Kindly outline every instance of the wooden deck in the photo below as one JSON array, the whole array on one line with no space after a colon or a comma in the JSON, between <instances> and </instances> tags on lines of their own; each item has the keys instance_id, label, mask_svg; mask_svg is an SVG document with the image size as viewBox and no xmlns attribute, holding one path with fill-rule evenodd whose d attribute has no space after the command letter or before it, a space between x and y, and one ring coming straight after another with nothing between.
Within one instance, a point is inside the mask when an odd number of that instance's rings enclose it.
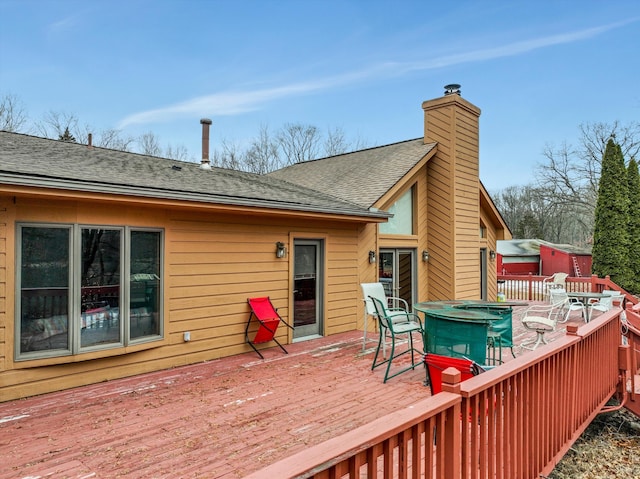
<instances>
[{"instance_id":1,"label":"wooden deck","mask_svg":"<svg viewBox=\"0 0 640 479\"><path fill-rule=\"evenodd\" d=\"M362 333L357 331L286 346L290 354L285 355L276 347L265 350L263 361L253 352L223 359L0 404L0 478L107 478L118 477L141 478L238 478L312 445L320 443L413 403L429 395L429 388L424 386L425 372L422 366L383 383L383 367L370 371L375 344L369 341L363 353ZM514 343L519 344L527 337L514 311ZM537 354L516 347L516 354ZM562 324L554 337L564 334ZM505 350L505 360L512 356Z\"/></svg>"}]
</instances>

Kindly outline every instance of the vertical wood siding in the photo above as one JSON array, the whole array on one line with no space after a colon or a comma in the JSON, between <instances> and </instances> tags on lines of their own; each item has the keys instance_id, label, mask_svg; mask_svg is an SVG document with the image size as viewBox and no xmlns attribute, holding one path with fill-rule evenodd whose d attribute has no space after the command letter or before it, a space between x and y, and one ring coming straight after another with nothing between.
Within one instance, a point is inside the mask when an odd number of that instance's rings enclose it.
<instances>
[{"instance_id":1,"label":"vertical wood siding","mask_svg":"<svg viewBox=\"0 0 640 479\"><path fill-rule=\"evenodd\" d=\"M427 227L429 234L429 249L432 254L429 263L429 273L431 280L429 299L477 298L480 292L479 261L479 221L480 217L479 196L479 162L478 123L479 109L454 95L423 103L425 114L425 142L438 141L438 153L428 162L428 214Z\"/></svg>"}]
</instances>

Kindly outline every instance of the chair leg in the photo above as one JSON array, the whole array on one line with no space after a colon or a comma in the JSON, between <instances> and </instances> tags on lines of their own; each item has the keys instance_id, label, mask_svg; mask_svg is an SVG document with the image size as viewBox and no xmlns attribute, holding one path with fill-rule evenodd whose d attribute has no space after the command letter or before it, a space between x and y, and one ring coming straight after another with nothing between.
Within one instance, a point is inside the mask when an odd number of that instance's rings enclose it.
<instances>
[{"instance_id":1,"label":"chair leg","mask_svg":"<svg viewBox=\"0 0 640 479\"><path fill-rule=\"evenodd\" d=\"M382 343L380 342L376 351L376 355L372 366L372 370L377 367L386 363L387 365L383 381L384 384L390 379L404 372L414 369L424 361L415 362L415 352L421 353L414 348L413 341L412 332L409 332L408 349L399 353L397 356L395 353L395 336L391 334L391 347L389 357L381 361L377 361L379 351ZM393 360L406 354L411 354L411 365L402 368L390 374Z\"/></svg>"},{"instance_id":2,"label":"chair leg","mask_svg":"<svg viewBox=\"0 0 640 479\"><path fill-rule=\"evenodd\" d=\"M386 369L384 378L383 383L386 383L389 378L389 374L392 362L393 357L394 359L395 349L395 337L396 336L392 335L391 340L391 349L389 357L387 360L387 367Z\"/></svg>"},{"instance_id":3,"label":"chair leg","mask_svg":"<svg viewBox=\"0 0 640 479\"><path fill-rule=\"evenodd\" d=\"M523 342L520 346L526 349L534 350L539 346L542 344L548 344L544 337L544 331L536 331L537 334L535 339Z\"/></svg>"},{"instance_id":4,"label":"chair leg","mask_svg":"<svg viewBox=\"0 0 640 479\"><path fill-rule=\"evenodd\" d=\"M382 346L382 341L385 341L384 337L384 332L382 328L380 328L378 343L371 368L372 370L378 366L385 363L384 358L385 360L384 351L383 354L383 361L382 361L378 363L377 361L381 346Z\"/></svg>"},{"instance_id":5,"label":"chair leg","mask_svg":"<svg viewBox=\"0 0 640 479\"><path fill-rule=\"evenodd\" d=\"M503 363L502 358L502 344L500 336L495 333L488 337L487 344L487 359L485 363L495 365ZM497 351L497 358L496 355L496 349Z\"/></svg>"}]
</instances>

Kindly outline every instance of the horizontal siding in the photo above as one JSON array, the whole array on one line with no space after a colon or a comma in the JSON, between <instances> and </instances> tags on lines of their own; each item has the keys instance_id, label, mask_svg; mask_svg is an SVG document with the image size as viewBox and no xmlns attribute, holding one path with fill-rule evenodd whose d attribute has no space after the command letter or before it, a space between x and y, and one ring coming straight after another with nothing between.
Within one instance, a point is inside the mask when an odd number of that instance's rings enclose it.
<instances>
[{"instance_id":1,"label":"horizontal siding","mask_svg":"<svg viewBox=\"0 0 640 479\"><path fill-rule=\"evenodd\" d=\"M12 340L9 345L5 339L13 334L13 310L7 308L6 298L0 296L0 358L5 371L0 370L3 399L27 396L206 360L251 351L245 340L245 328L250 312L246 298L256 296L270 296L285 321L290 318L292 269L291 247L296 236L325 239L325 333L330 334L356 329L360 301L359 266L368 253L358 250L362 225L313 219L300 226L300 219L269 219L218 214L190 213L184 211L146 208L133 212L110 205L56 201L45 207L35 200L20 200L17 216L20 221L55 221L69 223L104 224L159 227L165 229L165 306L164 341L129 348L127 355L123 349L97 352L70 357L13 363ZM13 287L13 279L6 279L6 255L5 238L0 238L0 294ZM278 240L287 243L289 252L284 259L275 258L275 244ZM284 345L290 341L290 331L283 327L278 329L278 338ZM15 227L5 223L0 232L4 236ZM191 332L191 342L184 343L184 331ZM4 327L9 316L10 328ZM11 362L4 361L10 352Z\"/></svg>"}]
</instances>

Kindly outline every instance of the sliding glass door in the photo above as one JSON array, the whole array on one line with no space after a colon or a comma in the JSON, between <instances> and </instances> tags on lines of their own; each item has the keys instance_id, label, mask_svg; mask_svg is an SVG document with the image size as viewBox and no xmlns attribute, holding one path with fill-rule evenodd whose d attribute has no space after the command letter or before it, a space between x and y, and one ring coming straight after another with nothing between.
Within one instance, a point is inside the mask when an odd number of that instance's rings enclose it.
<instances>
[{"instance_id":1,"label":"sliding glass door","mask_svg":"<svg viewBox=\"0 0 640 479\"><path fill-rule=\"evenodd\" d=\"M416 251L413 249L380 249L379 272L379 281L383 284L387 296L392 296L404 299L410 308L415 301L416 282L415 277L415 265Z\"/></svg>"}]
</instances>

